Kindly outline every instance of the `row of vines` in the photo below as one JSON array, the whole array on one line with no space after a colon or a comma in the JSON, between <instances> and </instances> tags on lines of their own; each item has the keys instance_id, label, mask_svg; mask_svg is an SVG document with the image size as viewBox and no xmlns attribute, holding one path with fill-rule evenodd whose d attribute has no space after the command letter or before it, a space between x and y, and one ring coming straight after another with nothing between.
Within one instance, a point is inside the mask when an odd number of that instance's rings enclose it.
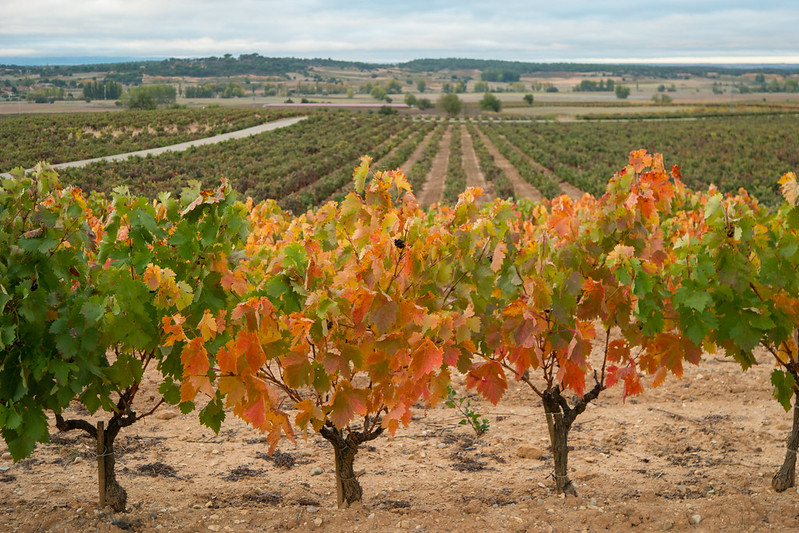
<instances>
[{"instance_id":1,"label":"row of vines","mask_svg":"<svg viewBox=\"0 0 799 533\"><path fill-rule=\"evenodd\" d=\"M622 164L631 145L661 152L668 158L682 162L685 183L691 188L705 188L713 182L723 192L735 192L741 187L768 205L776 205L781 199L778 188L771 179L772 173L784 173L799 166L799 152L794 148L799 119L796 115L775 115L734 116L676 120L632 120L555 123L493 123L479 125L524 175L527 171L518 165L509 149L496 139L500 136L555 174L558 178L594 195L603 193L607 175ZM549 197L558 192L541 183L534 170L529 170L533 184Z\"/></svg>"},{"instance_id":2,"label":"row of vines","mask_svg":"<svg viewBox=\"0 0 799 533\"><path fill-rule=\"evenodd\" d=\"M59 430L82 430L97 437L99 430L86 419L64 419L64 409L77 400L91 413L107 412L101 454L108 503L118 510L126 508L126 494L114 475L114 440L121 429L151 415L162 404L178 405L184 414L200 408L199 421L218 432L229 411L263 432L272 450L283 436L294 440L297 431L314 431L333 444L339 506L363 499L353 462L361 446L412 422L411 406L446 401L452 373L465 373L467 386L497 404L513 379L540 399L549 431L556 491L575 494L568 467L568 438L578 416L608 388L620 384L625 397L643 393L642 374L651 374L657 387L671 374L681 377L685 363L702 364L703 349L718 347L745 369L754 362L753 350L760 345L774 356L774 396L788 410L797 393L799 362L799 183L791 172L779 181L784 199L777 210L765 210L749 194L723 195L713 187L698 193L683 187L677 166L667 172L661 157L641 151L631 153L628 165L611 179L603 195L573 201L564 195L540 204L497 200L479 208L474 188L461 194L455 206L422 211L402 172L372 172L368 157L354 171L354 189L342 199L294 217L272 201L240 203L228 181L208 190L192 184L178 197L165 194L152 201L119 187L109 196L60 185L56 174L42 167L26 177L19 171L0 186L0 426L15 461L33 453L35 442L48 440L48 412L53 412ZM795 415L783 468L772 479L777 491L793 486L799 417ZM159 375L158 402L144 413L134 406L146 370Z\"/></svg>"},{"instance_id":3,"label":"row of vines","mask_svg":"<svg viewBox=\"0 0 799 533\"><path fill-rule=\"evenodd\" d=\"M16 166L32 167L40 161L45 160L53 164L101 157L170 145L247 128L278 119L299 114L292 110L258 110L242 108L209 108L205 109L172 109L149 111L130 111L114 113L90 113L13 116L0 116L0 128L5 139L0 157L0 172L6 172Z\"/></svg>"}]
</instances>

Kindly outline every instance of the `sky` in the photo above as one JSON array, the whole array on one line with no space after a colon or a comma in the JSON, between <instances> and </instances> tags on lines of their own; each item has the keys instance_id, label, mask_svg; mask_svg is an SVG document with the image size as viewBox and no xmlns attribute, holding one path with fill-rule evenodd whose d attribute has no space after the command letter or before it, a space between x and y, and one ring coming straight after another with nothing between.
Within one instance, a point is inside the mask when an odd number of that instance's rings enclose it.
<instances>
[{"instance_id":1,"label":"sky","mask_svg":"<svg viewBox=\"0 0 799 533\"><path fill-rule=\"evenodd\" d=\"M91 57L93 61L144 58L199 57L257 53L264 56L316 57L390 63L420 58L458 57L543 62L726 63L799 63L799 41L795 37L799 23L799 1L671 0L629 2L600 0L492 1L409 0L392 2L293 0L0 0L0 63L35 64Z\"/></svg>"}]
</instances>

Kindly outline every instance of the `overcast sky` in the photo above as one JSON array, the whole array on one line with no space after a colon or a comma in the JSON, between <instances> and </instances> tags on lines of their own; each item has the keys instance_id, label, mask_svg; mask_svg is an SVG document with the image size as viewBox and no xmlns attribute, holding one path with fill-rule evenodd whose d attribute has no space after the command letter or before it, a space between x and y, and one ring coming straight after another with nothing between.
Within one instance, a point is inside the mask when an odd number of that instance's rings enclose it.
<instances>
[{"instance_id":1,"label":"overcast sky","mask_svg":"<svg viewBox=\"0 0 799 533\"><path fill-rule=\"evenodd\" d=\"M799 1L671 0L629 2L597 0L565 0L529 1L417 0L392 2L292 0L277 1L231 0L0 0L0 63L30 62L36 58L76 57L149 58L220 56L226 54L258 53L265 56L321 57L378 62L390 62L429 57L459 57L504 59L541 62L563 61L710 62L754 63L769 62L799 63Z\"/></svg>"}]
</instances>

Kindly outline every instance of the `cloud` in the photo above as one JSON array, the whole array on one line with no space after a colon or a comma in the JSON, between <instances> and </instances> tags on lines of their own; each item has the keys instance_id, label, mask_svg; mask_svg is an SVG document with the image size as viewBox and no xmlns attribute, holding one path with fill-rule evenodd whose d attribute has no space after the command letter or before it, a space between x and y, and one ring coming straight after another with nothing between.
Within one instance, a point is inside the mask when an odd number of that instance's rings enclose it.
<instances>
[{"instance_id":1,"label":"cloud","mask_svg":"<svg viewBox=\"0 0 799 533\"><path fill-rule=\"evenodd\" d=\"M280 1L230 0L223 2L212 0L97 0L68 3L45 0L31 0L4 7L4 22L0 30L0 63L4 56L76 56L187 57L258 52L263 55L316 56L385 61L412 59L418 57L465 56L540 61L573 60L581 58L670 58L774 56L795 56L794 32L799 23L799 11L783 2L767 0L760 2L663 0L658 3L643 3L631 8L629 2L570 0L554 2L512 0L500 3L440 0L397 2L387 4L355 0L350 2L310 0Z\"/></svg>"}]
</instances>

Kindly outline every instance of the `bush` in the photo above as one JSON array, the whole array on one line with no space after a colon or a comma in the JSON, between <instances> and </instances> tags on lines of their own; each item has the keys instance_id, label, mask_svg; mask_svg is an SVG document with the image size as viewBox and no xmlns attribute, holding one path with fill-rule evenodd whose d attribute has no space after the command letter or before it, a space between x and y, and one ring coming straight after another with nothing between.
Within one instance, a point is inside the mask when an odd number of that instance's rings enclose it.
<instances>
[{"instance_id":1,"label":"bush","mask_svg":"<svg viewBox=\"0 0 799 533\"><path fill-rule=\"evenodd\" d=\"M450 93L441 96L438 101L438 107L445 111L448 115L452 116L456 116L461 112L463 104L461 100L454 94Z\"/></svg>"},{"instance_id":2,"label":"bush","mask_svg":"<svg viewBox=\"0 0 799 533\"><path fill-rule=\"evenodd\" d=\"M480 102L480 108L485 111L491 111L498 112L501 110L502 104L500 100L495 96L487 91L483 98Z\"/></svg>"}]
</instances>

